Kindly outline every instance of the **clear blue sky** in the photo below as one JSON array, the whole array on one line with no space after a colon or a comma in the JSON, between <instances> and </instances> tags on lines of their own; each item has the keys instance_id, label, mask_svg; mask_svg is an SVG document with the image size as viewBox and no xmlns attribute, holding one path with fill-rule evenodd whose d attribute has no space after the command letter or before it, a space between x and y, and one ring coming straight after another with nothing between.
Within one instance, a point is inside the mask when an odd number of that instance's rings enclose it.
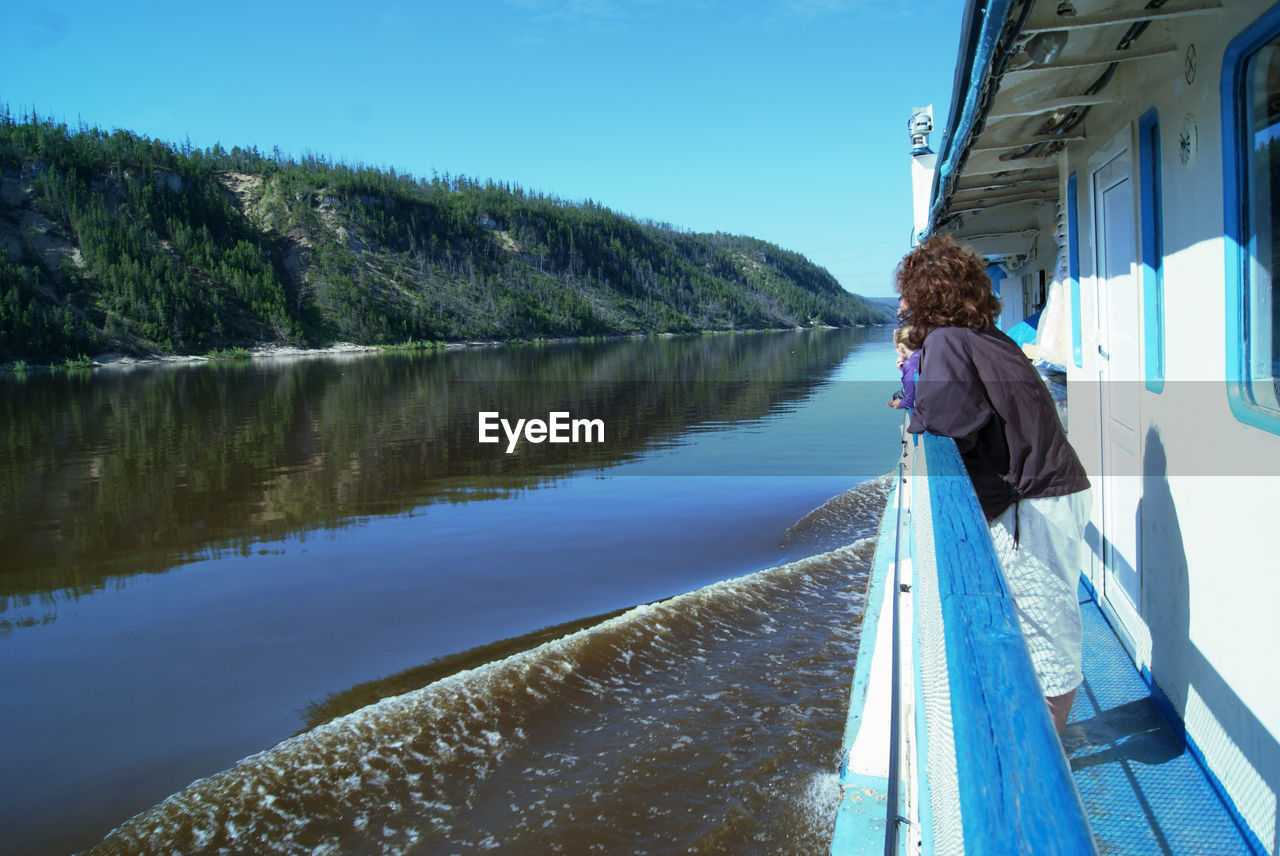
<instances>
[{"instance_id":1,"label":"clear blue sky","mask_svg":"<svg viewBox=\"0 0 1280 856\"><path fill-rule=\"evenodd\" d=\"M959 0L926 0L905 4L876 0L431 0L358 5L317 0L309 3L36 2L7 10L5 48L0 54L0 100L20 115L32 109L58 120L128 130L170 142L279 149L292 156L311 153L428 178L435 173L505 181L574 202L590 198L618 212L699 232L718 231L755 236L801 253L832 272L847 289L865 295L891 295L892 268L906 250L911 228L907 119L912 107L933 102L939 133L946 120L963 8Z\"/></svg>"}]
</instances>

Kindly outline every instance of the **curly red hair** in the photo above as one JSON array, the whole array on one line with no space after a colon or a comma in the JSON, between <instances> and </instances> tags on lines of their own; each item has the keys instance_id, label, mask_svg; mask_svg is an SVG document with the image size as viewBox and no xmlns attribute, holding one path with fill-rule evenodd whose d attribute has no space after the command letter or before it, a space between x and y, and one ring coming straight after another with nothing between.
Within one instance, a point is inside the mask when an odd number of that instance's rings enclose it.
<instances>
[{"instance_id":1,"label":"curly red hair","mask_svg":"<svg viewBox=\"0 0 1280 856\"><path fill-rule=\"evenodd\" d=\"M1001 309L1000 299L992 292L992 283L986 271L986 262L970 248L960 246L950 235L936 235L924 240L902 259L895 274L896 288L906 305L904 313L900 313L902 324L910 325L907 343L910 348L919 348L933 329L950 326L965 327L980 331L993 327Z\"/></svg>"}]
</instances>

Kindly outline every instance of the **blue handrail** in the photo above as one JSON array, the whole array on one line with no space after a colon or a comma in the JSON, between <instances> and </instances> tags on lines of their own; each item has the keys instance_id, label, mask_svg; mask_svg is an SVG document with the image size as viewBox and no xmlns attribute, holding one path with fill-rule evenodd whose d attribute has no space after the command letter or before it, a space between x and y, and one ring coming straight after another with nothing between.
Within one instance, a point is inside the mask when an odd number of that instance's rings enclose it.
<instances>
[{"instance_id":1,"label":"blue handrail","mask_svg":"<svg viewBox=\"0 0 1280 856\"><path fill-rule=\"evenodd\" d=\"M945 642L965 854L1042 854L1060 856L1097 853L1067 762L1032 669L1015 612L983 514L953 440L928 433L923 439Z\"/></svg>"}]
</instances>

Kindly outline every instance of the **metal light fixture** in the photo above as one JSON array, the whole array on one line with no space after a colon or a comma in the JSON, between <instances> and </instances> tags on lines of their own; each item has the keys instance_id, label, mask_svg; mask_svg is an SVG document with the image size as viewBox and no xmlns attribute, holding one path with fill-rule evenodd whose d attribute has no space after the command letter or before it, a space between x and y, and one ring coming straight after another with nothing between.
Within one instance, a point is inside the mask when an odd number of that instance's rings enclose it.
<instances>
[{"instance_id":1,"label":"metal light fixture","mask_svg":"<svg viewBox=\"0 0 1280 856\"><path fill-rule=\"evenodd\" d=\"M1025 51L1036 64L1042 65L1050 63L1060 55L1067 42L1068 36L1067 31L1062 30L1039 33L1030 39L1025 47Z\"/></svg>"}]
</instances>

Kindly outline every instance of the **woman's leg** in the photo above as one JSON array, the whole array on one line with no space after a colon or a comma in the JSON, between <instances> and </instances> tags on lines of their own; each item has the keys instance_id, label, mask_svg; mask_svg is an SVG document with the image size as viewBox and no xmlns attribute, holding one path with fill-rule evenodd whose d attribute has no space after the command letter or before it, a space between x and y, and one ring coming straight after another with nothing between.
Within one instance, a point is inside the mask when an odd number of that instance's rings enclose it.
<instances>
[{"instance_id":1,"label":"woman's leg","mask_svg":"<svg viewBox=\"0 0 1280 856\"><path fill-rule=\"evenodd\" d=\"M1076 690L1072 689L1067 693L1046 699L1057 733L1061 736L1068 720Z\"/></svg>"}]
</instances>

